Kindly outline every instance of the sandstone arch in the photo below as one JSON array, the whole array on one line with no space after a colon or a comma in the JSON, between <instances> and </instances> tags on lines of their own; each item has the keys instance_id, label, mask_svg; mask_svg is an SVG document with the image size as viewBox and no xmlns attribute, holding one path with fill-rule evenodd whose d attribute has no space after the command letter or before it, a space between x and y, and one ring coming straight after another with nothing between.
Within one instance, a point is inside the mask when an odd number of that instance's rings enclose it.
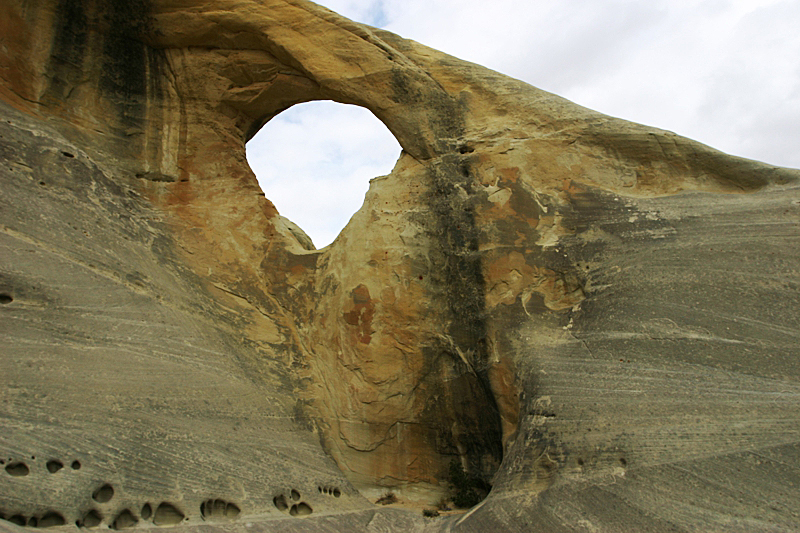
<instances>
[{"instance_id":1,"label":"sandstone arch","mask_svg":"<svg viewBox=\"0 0 800 533\"><path fill-rule=\"evenodd\" d=\"M302 0L74 2L3 0L5 47L0 50L4 190L1 310L11 325L1 452L11 464L24 460L30 472L0 485L3 516L43 517L53 513L72 523L90 515L81 506L100 485L114 486L114 507L101 515L119 525L139 523L138 510L180 502L189 528L209 500L226 502L246 516L268 513L289 521L277 503L294 491L318 521L332 511L351 511L329 519L366 530L374 512L358 494L386 486L437 491L442 467L453 457L494 484L493 493L475 512L428 528L545 531L647 529L708 530L794 529L798 504L788 496L796 477L797 439L798 392L796 284L798 171L731 157L677 135L600 115L535 88L382 31L356 24ZM244 143L265 120L294 103L320 98L366 106L388 126L405 150L390 179L377 181L341 242L322 253L306 250L259 191L244 159ZM424 527L420 516L380 511L397 528ZM44 461L81 466L49 473ZM340 498L325 498L322 487L339 487Z\"/></svg>"}]
</instances>

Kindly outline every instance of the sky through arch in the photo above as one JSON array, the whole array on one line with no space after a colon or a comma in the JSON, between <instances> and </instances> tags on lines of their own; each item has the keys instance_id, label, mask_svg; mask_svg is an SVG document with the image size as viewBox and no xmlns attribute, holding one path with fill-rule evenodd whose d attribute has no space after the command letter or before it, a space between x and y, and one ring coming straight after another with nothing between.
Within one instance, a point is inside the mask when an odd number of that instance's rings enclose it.
<instances>
[{"instance_id":1,"label":"sky through arch","mask_svg":"<svg viewBox=\"0 0 800 533\"><path fill-rule=\"evenodd\" d=\"M247 159L266 197L272 201L280 213L303 229L311 238L318 249L331 243L363 203L370 179L390 173L400 154L400 145L386 127L366 108L327 101L316 101L296 105L273 118L247 143Z\"/></svg>"}]
</instances>

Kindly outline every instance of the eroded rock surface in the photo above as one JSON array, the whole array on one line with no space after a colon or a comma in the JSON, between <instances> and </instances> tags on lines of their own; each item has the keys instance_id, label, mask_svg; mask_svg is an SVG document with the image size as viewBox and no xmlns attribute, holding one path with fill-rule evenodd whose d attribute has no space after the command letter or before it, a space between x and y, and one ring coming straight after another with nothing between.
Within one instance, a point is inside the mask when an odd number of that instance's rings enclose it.
<instances>
[{"instance_id":1,"label":"eroded rock surface","mask_svg":"<svg viewBox=\"0 0 800 533\"><path fill-rule=\"evenodd\" d=\"M517 531L782 531L800 528L797 498L800 413L798 242L800 235L800 172L729 156L675 134L603 116L536 88L299 0L76 2L0 0L4 13L0 54L2 182L0 298L4 335L0 513L14 524L125 528L220 523L289 531L394 530ZM364 205L332 245L319 251L264 198L246 162L244 144L267 120L294 104L318 99L361 105L385 122L404 149L391 175L373 179ZM372 509L368 501L387 490L431 504L451 493L447 471L453 460L492 491L481 505L462 517L428 521L410 511Z\"/></svg>"}]
</instances>

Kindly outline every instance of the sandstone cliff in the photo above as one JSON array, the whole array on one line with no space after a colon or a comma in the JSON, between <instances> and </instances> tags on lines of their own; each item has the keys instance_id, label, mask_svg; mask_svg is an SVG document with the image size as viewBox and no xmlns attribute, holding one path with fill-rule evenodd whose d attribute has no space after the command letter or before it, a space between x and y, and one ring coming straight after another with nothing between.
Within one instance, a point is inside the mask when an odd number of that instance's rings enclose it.
<instances>
[{"instance_id":1,"label":"sandstone cliff","mask_svg":"<svg viewBox=\"0 0 800 533\"><path fill-rule=\"evenodd\" d=\"M798 239L800 235L800 172L733 157L668 132L604 116L510 78L345 18L304 0L151 0L74 2L1 0L0 90L3 203L0 266L3 354L0 513L17 524L143 527L231 522L225 530L680 531L785 531L800 528L798 449L800 414ZM245 160L244 144L266 121L295 104L320 98L364 106L385 123L404 149L391 175L373 180L363 206L331 246L316 251L262 194ZM370 501L386 490L431 504L450 493L447 468L454 461L492 493L467 515L429 522L411 511L372 508Z\"/></svg>"}]
</instances>

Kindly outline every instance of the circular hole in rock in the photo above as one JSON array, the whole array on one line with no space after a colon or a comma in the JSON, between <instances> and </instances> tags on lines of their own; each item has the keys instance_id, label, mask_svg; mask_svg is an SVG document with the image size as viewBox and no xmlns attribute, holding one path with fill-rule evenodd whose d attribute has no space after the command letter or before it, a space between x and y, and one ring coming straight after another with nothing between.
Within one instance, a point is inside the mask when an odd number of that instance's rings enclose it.
<instances>
[{"instance_id":1,"label":"circular hole in rock","mask_svg":"<svg viewBox=\"0 0 800 533\"><path fill-rule=\"evenodd\" d=\"M293 489L291 491L291 498L295 501L299 501L300 499L300 494L297 490Z\"/></svg>"},{"instance_id":2,"label":"circular hole in rock","mask_svg":"<svg viewBox=\"0 0 800 533\"><path fill-rule=\"evenodd\" d=\"M205 519L208 518L223 518L227 516L227 502L218 498L217 500L207 500L201 504L201 517Z\"/></svg>"},{"instance_id":3,"label":"circular hole in rock","mask_svg":"<svg viewBox=\"0 0 800 533\"><path fill-rule=\"evenodd\" d=\"M93 528L99 526L102 521L102 517L98 511L94 510L89 510L83 517L80 523L84 527L89 528Z\"/></svg>"},{"instance_id":4,"label":"circular hole in rock","mask_svg":"<svg viewBox=\"0 0 800 533\"><path fill-rule=\"evenodd\" d=\"M621 466L626 467L627 465L627 460L624 458L620 458L619 461L621 465Z\"/></svg>"},{"instance_id":5,"label":"circular hole in rock","mask_svg":"<svg viewBox=\"0 0 800 533\"><path fill-rule=\"evenodd\" d=\"M39 521L38 527L43 528L65 525L66 523L65 519L61 514L57 512L52 511L45 514Z\"/></svg>"},{"instance_id":6,"label":"circular hole in rock","mask_svg":"<svg viewBox=\"0 0 800 533\"><path fill-rule=\"evenodd\" d=\"M339 498L341 495L341 491L337 488L336 487L333 491L333 493L334 497Z\"/></svg>"},{"instance_id":7,"label":"circular hole in rock","mask_svg":"<svg viewBox=\"0 0 800 533\"><path fill-rule=\"evenodd\" d=\"M119 513L110 526L111 529L118 530L127 529L133 527L138 523L138 519L132 514L130 510L125 509Z\"/></svg>"},{"instance_id":8,"label":"circular hole in rock","mask_svg":"<svg viewBox=\"0 0 800 533\"><path fill-rule=\"evenodd\" d=\"M62 469L64 465L61 461L57 460L51 460L46 463L46 467L49 473L55 473Z\"/></svg>"},{"instance_id":9,"label":"circular hole in rock","mask_svg":"<svg viewBox=\"0 0 800 533\"><path fill-rule=\"evenodd\" d=\"M111 500L114 494L114 489L110 484L106 484L94 491L92 498L99 503L105 503Z\"/></svg>"},{"instance_id":10,"label":"circular hole in rock","mask_svg":"<svg viewBox=\"0 0 800 533\"><path fill-rule=\"evenodd\" d=\"M232 503L228 503L225 510L225 516L230 519L236 518L241 513L240 509L236 505Z\"/></svg>"},{"instance_id":11,"label":"circular hole in rock","mask_svg":"<svg viewBox=\"0 0 800 533\"><path fill-rule=\"evenodd\" d=\"M309 505L304 502L302 502L293 505L290 510L290 516L306 516L312 514L313 510Z\"/></svg>"},{"instance_id":12,"label":"circular hole in rock","mask_svg":"<svg viewBox=\"0 0 800 533\"><path fill-rule=\"evenodd\" d=\"M142 508L140 513L141 517L141 518L146 520L149 519L152 514L152 509L149 503L145 503Z\"/></svg>"},{"instance_id":13,"label":"circular hole in rock","mask_svg":"<svg viewBox=\"0 0 800 533\"><path fill-rule=\"evenodd\" d=\"M330 244L356 211L362 206L370 179L389 174L398 160L401 149L397 141L385 125L368 110L358 106L341 104L330 101L315 101L295 105L269 120L247 144L247 159L266 197L273 202L281 214L298 226L287 228L305 248L313 249L312 241L320 248Z\"/></svg>"},{"instance_id":14,"label":"circular hole in rock","mask_svg":"<svg viewBox=\"0 0 800 533\"><path fill-rule=\"evenodd\" d=\"M289 508L285 498L282 494L273 498L273 502L276 508L281 511L284 511Z\"/></svg>"},{"instance_id":15,"label":"circular hole in rock","mask_svg":"<svg viewBox=\"0 0 800 533\"><path fill-rule=\"evenodd\" d=\"M81 463L78 461L76 460L71 463L71 467L73 470L77 470L81 468Z\"/></svg>"},{"instance_id":16,"label":"circular hole in rock","mask_svg":"<svg viewBox=\"0 0 800 533\"><path fill-rule=\"evenodd\" d=\"M27 525L30 527L38 527L38 521L36 517L31 517L29 520Z\"/></svg>"},{"instance_id":17,"label":"circular hole in rock","mask_svg":"<svg viewBox=\"0 0 800 533\"><path fill-rule=\"evenodd\" d=\"M5 469L9 475L16 477L21 477L29 475L29 468L25 463L21 462L13 462L6 465Z\"/></svg>"},{"instance_id":18,"label":"circular hole in rock","mask_svg":"<svg viewBox=\"0 0 800 533\"><path fill-rule=\"evenodd\" d=\"M12 516L8 519L8 521L15 524L19 526L25 526L27 522L27 518L22 515L17 514Z\"/></svg>"},{"instance_id":19,"label":"circular hole in rock","mask_svg":"<svg viewBox=\"0 0 800 533\"><path fill-rule=\"evenodd\" d=\"M184 519L185 515L173 505L167 502L162 502L157 508L153 516L153 523L158 526L173 525L180 523Z\"/></svg>"}]
</instances>

